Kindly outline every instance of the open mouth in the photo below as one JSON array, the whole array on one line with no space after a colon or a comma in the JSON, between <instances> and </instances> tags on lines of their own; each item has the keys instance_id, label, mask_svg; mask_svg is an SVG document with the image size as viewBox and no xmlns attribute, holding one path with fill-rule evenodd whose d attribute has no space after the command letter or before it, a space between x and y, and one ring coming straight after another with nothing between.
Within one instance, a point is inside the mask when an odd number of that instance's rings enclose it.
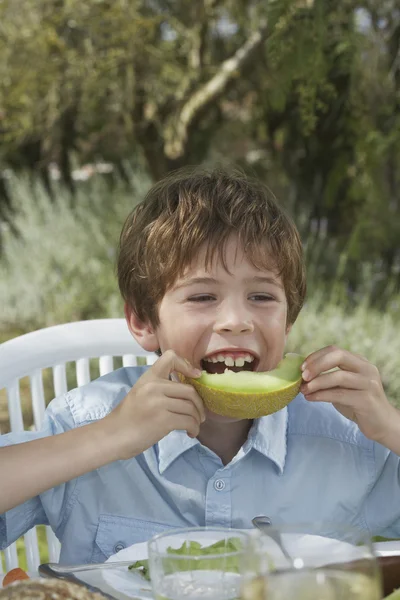
<instances>
[{"instance_id":1,"label":"open mouth","mask_svg":"<svg viewBox=\"0 0 400 600\"><path fill-rule=\"evenodd\" d=\"M246 351L221 351L208 356L201 360L201 368L210 374L220 374L224 373L226 369L236 372L245 371L256 371L258 366L259 360L255 355Z\"/></svg>"}]
</instances>

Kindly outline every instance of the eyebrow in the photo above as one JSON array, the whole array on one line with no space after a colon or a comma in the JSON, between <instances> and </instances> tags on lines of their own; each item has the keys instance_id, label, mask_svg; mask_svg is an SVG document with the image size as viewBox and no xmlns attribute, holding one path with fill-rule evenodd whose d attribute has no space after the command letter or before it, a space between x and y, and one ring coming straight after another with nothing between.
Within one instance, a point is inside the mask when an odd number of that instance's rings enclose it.
<instances>
[{"instance_id":1,"label":"eyebrow","mask_svg":"<svg viewBox=\"0 0 400 600\"><path fill-rule=\"evenodd\" d=\"M198 277L196 278L184 279L182 282L174 286L174 290L180 289L184 287L187 287L198 284L218 284L218 282L215 278L207 277Z\"/></svg>"},{"instance_id":2,"label":"eyebrow","mask_svg":"<svg viewBox=\"0 0 400 600\"><path fill-rule=\"evenodd\" d=\"M176 290L198 284L208 285L212 284L215 285L220 282L214 278L210 277L195 277L197 278L188 279L184 280L173 288ZM259 283L265 283L274 285L280 288L280 289L284 289L282 284L273 277L257 276L251 278L247 278L245 281L246 284Z\"/></svg>"},{"instance_id":3,"label":"eyebrow","mask_svg":"<svg viewBox=\"0 0 400 600\"><path fill-rule=\"evenodd\" d=\"M272 277L259 276L255 276L255 277L245 280L247 284L248 283L254 283L252 282L259 283L266 283L274 285L284 290L283 285L283 284L276 279Z\"/></svg>"}]
</instances>

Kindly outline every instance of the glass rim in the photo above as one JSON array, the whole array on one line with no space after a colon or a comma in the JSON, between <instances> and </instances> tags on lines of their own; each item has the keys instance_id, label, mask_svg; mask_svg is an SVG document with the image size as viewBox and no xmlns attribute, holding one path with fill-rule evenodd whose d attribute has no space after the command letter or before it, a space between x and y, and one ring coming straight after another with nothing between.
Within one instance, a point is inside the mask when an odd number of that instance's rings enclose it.
<instances>
[{"instance_id":1,"label":"glass rim","mask_svg":"<svg viewBox=\"0 0 400 600\"><path fill-rule=\"evenodd\" d=\"M199 527L176 528L157 534L148 541L148 547L149 559L151 553L157 553L158 556L172 558L175 560L191 560L198 561L208 559L221 558L225 556L233 557L242 554L246 549L244 548L229 552L224 552L212 554L197 555L187 554L174 554L170 552L157 550L154 546L160 539L179 534L199 532L226 532L226 540L230 537L235 537L235 533L240 535L249 542L251 538L251 533L254 529L223 528L223 527ZM233 535L229 535L229 532L233 532Z\"/></svg>"}]
</instances>

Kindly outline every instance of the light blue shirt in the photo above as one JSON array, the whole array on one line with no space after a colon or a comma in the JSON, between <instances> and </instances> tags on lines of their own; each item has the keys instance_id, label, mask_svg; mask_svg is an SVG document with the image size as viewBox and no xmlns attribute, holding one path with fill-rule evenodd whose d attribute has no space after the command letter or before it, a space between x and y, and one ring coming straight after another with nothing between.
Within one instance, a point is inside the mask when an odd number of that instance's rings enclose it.
<instances>
[{"instance_id":1,"label":"light blue shirt","mask_svg":"<svg viewBox=\"0 0 400 600\"><path fill-rule=\"evenodd\" d=\"M250 528L252 517L262 514L269 516L273 523L326 521L347 524L389 537L400 537L400 506L399 457L380 445L365 438L354 424L343 417L330 405L323 403L308 403L300 394L288 407L274 414L254 421L247 440L232 461L224 467L218 456L182 431L174 431L143 453L129 460L117 461L57 487L0 516L0 548L6 547L35 524L50 524L62 543L61 563L78 563L103 561L115 552L170 528L193 526L215 526ZM47 410L42 431L1 435L0 444L6 445L55 434L87 424L103 417L122 400L147 367L131 367L118 370L52 401Z\"/></svg>"}]
</instances>

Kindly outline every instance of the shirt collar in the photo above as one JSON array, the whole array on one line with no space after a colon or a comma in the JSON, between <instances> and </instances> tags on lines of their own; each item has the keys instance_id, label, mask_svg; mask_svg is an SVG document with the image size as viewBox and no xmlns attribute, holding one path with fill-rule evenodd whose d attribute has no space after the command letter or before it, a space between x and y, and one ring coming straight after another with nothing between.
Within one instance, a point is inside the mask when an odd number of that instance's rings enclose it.
<instances>
[{"instance_id":1,"label":"shirt collar","mask_svg":"<svg viewBox=\"0 0 400 600\"><path fill-rule=\"evenodd\" d=\"M199 440L190 438L185 431L175 430L170 433L158 442L158 448L159 470L161 476L167 468L182 454L194 446L200 444Z\"/></svg>"},{"instance_id":2,"label":"shirt collar","mask_svg":"<svg viewBox=\"0 0 400 600\"><path fill-rule=\"evenodd\" d=\"M257 451L276 464L280 472L283 473L286 459L287 447L288 410L286 407L270 415L262 417L254 421L252 428L250 430L248 438L243 447L245 454L252 448Z\"/></svg>"},{"instance_id":3,"label":"shirt collar","mask_svg":"<svg viewBox=\"0 0 400 600\"><path fill-rule=\"evenodd\" d=\"M287 446L287 435L288 411L285 406L282 410L254 421L249 433L248 437L242 449L243 453L246 454L252 449L256 450L270 460L275 463L281 473L283 472L286 458ZM200 445L199 440L190 438L185 431L176 430L170 433L158 442L158 449L159 471L161 476L171 464L184 453L196 445Z\"/></svg>"}]
</instances>

